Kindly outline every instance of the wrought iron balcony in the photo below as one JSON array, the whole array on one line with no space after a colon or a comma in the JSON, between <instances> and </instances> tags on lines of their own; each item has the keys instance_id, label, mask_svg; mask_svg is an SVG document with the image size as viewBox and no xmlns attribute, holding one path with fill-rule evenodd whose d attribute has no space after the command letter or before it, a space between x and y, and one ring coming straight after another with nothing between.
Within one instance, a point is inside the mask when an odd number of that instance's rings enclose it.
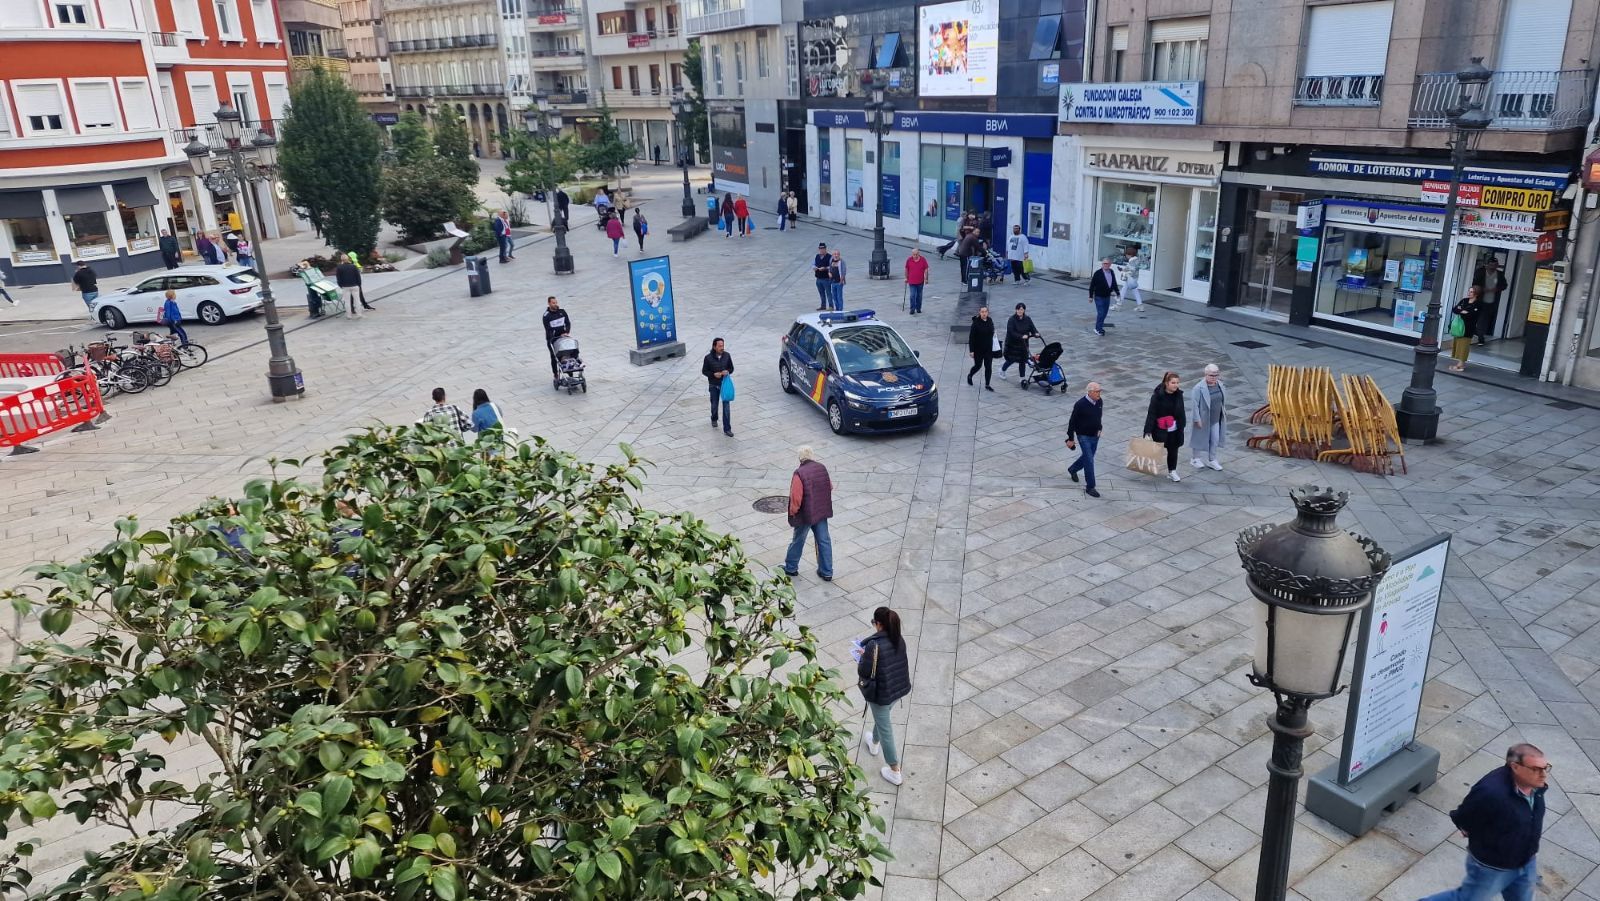
<instances>
[{"instance_id":1,"label":"wrought iron balcony","mask_svg":"<svg viewBox=\"0 0 1600 901\"><path fill-rule=\"evenodd\" d=\"M1491 117L1490 129L1530 131L1557 131L1583 127L1589 122L1595 89L1594 72L1585 68L1549 71L1496 71L1488 87L1483 110ZM1454 73L1429 73L1419 75L1408 125L1413 128L1450 128L1449 112L1460 106L1461 90Z\"/></svg>"},{"instance_id":2,"label":"wrought iron balcony","mask_svg":"<svg viewBox=\"0 0 1600 901\"><path fill-rule=\"evenodd\" d=\"M1364 107L1380 105L1384 78L1382 74L1369 75L1305 76L1298 78L1294 103L1300 106L1343 107Z\"/></svg>"}]
</instances>

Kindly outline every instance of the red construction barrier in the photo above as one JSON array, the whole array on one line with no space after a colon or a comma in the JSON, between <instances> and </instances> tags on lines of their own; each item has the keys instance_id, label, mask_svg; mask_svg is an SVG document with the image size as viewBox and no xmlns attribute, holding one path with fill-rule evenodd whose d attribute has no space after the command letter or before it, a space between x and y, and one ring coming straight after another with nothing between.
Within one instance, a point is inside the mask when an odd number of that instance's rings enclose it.
<instances>
[{"instance_id":1,"label":"red construction barrier","mask_svg":"<svg viewBox=\"0 0 1600 901\"><path fill-rule=\"evenodd\" d=\"M56 354L0 354L0 377L37 377L54 375L66 371L62 361Z\"/></svg>"},{"instance_id":2,"label":"red construction barrier","mask_svg":"<svg viewBox=\"0 0 1600 901\"><path fill-rule=\"evenodd\" d=\"M89 423L104 413L103 400L92 370L81 375L67 376L58 381L13 395L0 397L0 448L12 447L25 454L24 442L54 432Z\"/></svg>"}]
</instances>

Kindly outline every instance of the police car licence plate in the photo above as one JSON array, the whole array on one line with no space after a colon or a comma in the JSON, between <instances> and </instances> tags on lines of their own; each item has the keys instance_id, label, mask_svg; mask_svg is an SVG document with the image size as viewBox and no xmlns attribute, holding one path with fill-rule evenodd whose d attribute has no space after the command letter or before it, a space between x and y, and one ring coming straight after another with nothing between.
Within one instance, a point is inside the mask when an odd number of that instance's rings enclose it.
<instances>
[{"instance_id":1,"label":"police car licence plate","mask_svg":"<svg viewBox=\"0 0 1600 901\"><path fill-rule=\"evenodd\" d=\"M918 410L915 408L908 408L906 409L898 409L889 411L888 418L904 418L917 416Z\"/></svg>"}]
</instances>

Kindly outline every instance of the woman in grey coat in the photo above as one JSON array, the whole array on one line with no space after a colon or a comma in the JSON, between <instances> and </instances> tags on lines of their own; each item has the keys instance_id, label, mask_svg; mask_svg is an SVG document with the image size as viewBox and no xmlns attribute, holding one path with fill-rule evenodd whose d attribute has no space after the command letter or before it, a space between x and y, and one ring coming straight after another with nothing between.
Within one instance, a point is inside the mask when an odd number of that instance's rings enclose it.
<instances>
[{"instance_id":1,"label":"woman in grey coat","mask_svg":"<svg viewBox=\"0 0 1600 901\"><path fill-rule=\"evenodd\" d=\"M1193 407L1191 422L1193 426L1192 455L1192 466L1197 469L1206 466L1219 472L1222 468L1216 457L1217 451L1225 445L1226 426L1225 421L1225 389L1220 380L1220 370L1216 364L1208 364L1204 369L1204 377L1192 388Z\"/></svg>"}]
</instances>

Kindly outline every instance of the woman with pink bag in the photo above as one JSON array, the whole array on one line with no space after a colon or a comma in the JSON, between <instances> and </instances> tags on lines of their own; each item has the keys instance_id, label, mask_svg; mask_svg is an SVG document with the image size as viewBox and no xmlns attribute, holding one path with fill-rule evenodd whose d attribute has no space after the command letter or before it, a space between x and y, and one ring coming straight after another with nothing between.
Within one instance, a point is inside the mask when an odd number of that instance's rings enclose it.
<instances>
[{"instance_id":1,"label":"woman with pink bag","mask_svg":"<svg viewBox=\"0 0 1600 901\"><path fill-rule=\"evenodd\" d=\"M1166 447L1166 462L1169 478L1175 482L1181 481L1178 469L1178 451L1183 446L1187 421L1184 397L1180 386L1180 376L1169 370L1151 396L1142 434Z\"/></svg>"}]
</instances>

